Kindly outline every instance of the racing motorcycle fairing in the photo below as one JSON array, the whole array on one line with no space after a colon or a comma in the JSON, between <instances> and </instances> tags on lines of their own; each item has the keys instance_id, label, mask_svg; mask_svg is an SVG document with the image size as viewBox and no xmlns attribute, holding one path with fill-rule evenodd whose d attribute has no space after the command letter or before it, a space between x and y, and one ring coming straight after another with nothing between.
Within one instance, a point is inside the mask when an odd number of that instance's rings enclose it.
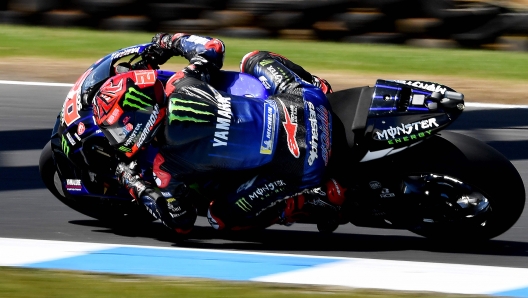
<instances>
[{"instance_id":1,"label":"racing motorcycle fairing","mask_svg":"<svg viewBox=\"0 0 528 298\"><path fill-rule=\"evenodd\" d=\"M380 158L399 152L422 141L448 126L460 115L464 108L463 95L446 86L434 83L418 81L392 81L378 79L374 87L367 87L355 88L337 92L328 95L329 100L335 112L343 122L349 147L354 147L354 151L362 162Z\"/></svg>"}]
</instances>

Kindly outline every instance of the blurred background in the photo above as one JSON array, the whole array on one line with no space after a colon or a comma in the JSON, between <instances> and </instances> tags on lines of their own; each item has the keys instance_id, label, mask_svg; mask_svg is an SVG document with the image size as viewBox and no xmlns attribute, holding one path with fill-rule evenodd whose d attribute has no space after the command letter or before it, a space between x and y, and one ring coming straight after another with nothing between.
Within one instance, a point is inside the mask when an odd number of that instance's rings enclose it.
<instances>
[{"instance_id":1,"label":"blurred background","mask_svg":"<svg viewBox=\"0 0 528 298\"><path fill-rule=\"evenodd\" d=\"M57 27L82 27L106 30L183 32L246 38L277 38L323 40L357 43L405 44L427 47L449 47L479 48L520 51L528 51L528 0L315 0L181 0L177 1L159 0L150 1L144 0L3 0L0 4L0 23L38 25Z\"/></svg>"}]
</instances>

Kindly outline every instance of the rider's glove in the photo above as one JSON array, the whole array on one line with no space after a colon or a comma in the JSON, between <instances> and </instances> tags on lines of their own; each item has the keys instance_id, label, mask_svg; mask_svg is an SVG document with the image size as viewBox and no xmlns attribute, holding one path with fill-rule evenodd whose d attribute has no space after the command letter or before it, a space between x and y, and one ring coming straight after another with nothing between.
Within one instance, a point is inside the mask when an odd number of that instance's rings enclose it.
<instances>
[{"instance_id":1,"label":"rider's glove","mask_svg":"<svg viewBox=\"0 0 528 298\"><path fill-rule=\"evenodd\" d=\"M140 175L137 172L135 168L137 164L134 160L128 166L124 162L118 163L115 174L117 177L118 182L122 185L126 187L130 194L137 200L143 193L148 186L142 179Z\"/></svg>"},{"instance_id":2,"label":"rider's glove","mask_svg":"<svg viewBox=\"0 0 528 298\"><path fill-rule=\"evenodd\" d=\"M184 34L169 34L161 32L162 33L158 33L152 38L151 42L155 44L161 49L166 51L170 51L173 55L179 56L183 55L183 54L177 45L180 37L184 36Z\"/></svg>"}]
</instances>

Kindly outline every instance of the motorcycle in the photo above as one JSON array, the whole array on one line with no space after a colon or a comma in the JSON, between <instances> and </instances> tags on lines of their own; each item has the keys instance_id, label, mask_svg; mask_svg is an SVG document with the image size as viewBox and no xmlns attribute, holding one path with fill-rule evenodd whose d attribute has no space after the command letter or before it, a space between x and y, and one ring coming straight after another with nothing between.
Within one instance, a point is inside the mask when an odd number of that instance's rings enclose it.
<instances>
[{"instance_id":1,"label":"motorcycle","mask_svg":"<svg viewBox=\"0 0 528 298\"><path fill-rule=\"evenodd\" d=\"M326 223L316 222L320 232L331 233L341 224L351 223L356 226L392 229L406 229L424 237L453 240L468 239L482 240L499 236L513 226L521 215L525 202L525 190L521 177L511 162L493 148L471 137L443 130L456 120L465 108L463 95L444 85L424 81L390 80L378 79L374 86L356 87L328 94L328 99L336 116L344 126L341 141L347 144L348 161L339 168L340 175L346 177L352 186L348 188L345 202L342 207L340 220ZM56 120L50 140L43 148L39 163L40 174L46 186L53 195L67 206L83 214L104 221L120 221L147 222L155 220L144 208L133 202L128 192L116 182L112 166L115 162L115 152L94 120L91 99L104 82L123 67L142 82L153 77L164 85L174 72L160 69L152 59L152 44L142 44L125 48L109 54L93 64L78 80L71 89ZM216 88L230 94L264 100L269 95L259 80L247 74L230 71L221 71L210 83ZM202 181L190 187L197 190L196 206L200 215L204 216L212 197L219 199L219 189L233 187L226 181L215 181L214 196L207 196L206 182ZM138 152L139 167L143 172L145 180L154 183L152 164L158 149L150 144L146 149ZM138 102L130 104L140 104L141 98L135 97ZM304 221L313 223L308 216Z\"/></svg>"}]
</instances>

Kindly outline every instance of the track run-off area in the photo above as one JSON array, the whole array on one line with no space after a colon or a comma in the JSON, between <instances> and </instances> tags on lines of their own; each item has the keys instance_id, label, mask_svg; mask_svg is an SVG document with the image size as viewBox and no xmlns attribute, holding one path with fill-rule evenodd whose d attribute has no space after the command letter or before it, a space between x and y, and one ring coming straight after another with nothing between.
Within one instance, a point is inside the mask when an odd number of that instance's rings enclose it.
<instances>
[{"instance_id":1,"label":"track run-off area","mask_svg":"<svg viewBox=\"0 0 528 298\"><path fill-rule=\"evenodd\" d=\"M157 222L141 227L112 227L73 211L55 199L40 180L38 165L40 150L49 139L54 121L72 84L10 81L0 81L0 266L78 270L96 272L208 278L223 280L272 282L319 285L333 285L349 287L469 294L488 294L500 296L528 297L528 214L526 210L518 222L506 233L485 243L457 245L434 242L406 231L363 228L349 224L341 226L331 235L321 235L313 225L296 224L290 227L275 226L263 231L248 233L219 233L210 228L205 218L199 218L191 239L176 244L164 226ZM466 111L449 129L481 140L493 147L510 159L528 186L528 106L489 104L480 104L468 101Z\"/></svg>"}]
</instances>

